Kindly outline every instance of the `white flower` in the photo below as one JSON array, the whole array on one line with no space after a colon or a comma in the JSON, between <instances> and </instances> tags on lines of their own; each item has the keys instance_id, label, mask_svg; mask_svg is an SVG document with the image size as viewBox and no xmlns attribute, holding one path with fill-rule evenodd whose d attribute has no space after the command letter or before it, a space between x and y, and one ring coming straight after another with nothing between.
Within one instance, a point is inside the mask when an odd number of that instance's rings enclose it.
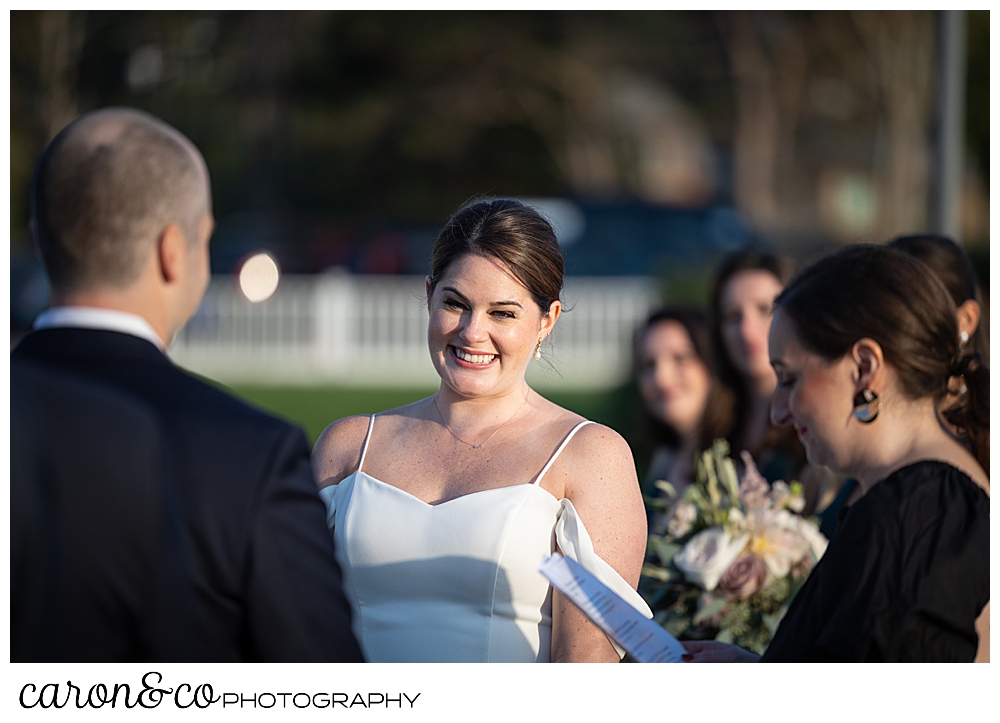
<instances>
[{"instance_id":1,"label":"white flower","mask_svg":"<svg viewBox=\"0 0 1000 723\"><path fill-rule=\"evenodd\" d=\"M674 538L681 537L689 532L698 515L698 511L694 504L684 501L680 501L674 506L667 528L668 533Z\"/></svg>"},{"instance_id":2,"label":"white flower","mask_svg":"<svg viewBox=\"0 0 1000 723\"><path fill-rule=\"evenodd\" d=\"M828 540L819 530L816 526L803 518L799 518L801 521L799 527L800 534L808 541L812 554L817 561L822 557L826 550L828 544Z\"/></svg>"},{"instance_id":3,"label":"white flower","mask_svg":"<svg viewBox=\"0 0 1000 723\"><path fill-rule=\"evenodd\" d=\"M773 512L770 517L770 526L785 530L798 531L799 527L799 521L803 518L796 516L785 509L781 509Z\"/></svg>"},{"instance_id":4,"label":"white flower","mask_svg":"<svg viewBox=\"0 0 1000 723\"><path fill-rule=\"evenodd\" d=\"M817 560L824 554L828 543L827 538L819 532L817 526L805 518L798 515L792 514L785 510L781 510L776 513L773 524L778 527L795 533L806 541L813 556Z\"/></svg>"},{"instance_id":5,"label":"white flower","mask_svg":"<svg viewBox=\"0 0 1000 723\"><path fill-rule=\"evenodd\" d=\"M716 587L719 580L729 566L742 552L750 537L747 533L733 540L721 527L712 527L696 534L675 557L674 562L688 580L710 591Z\"/></svg>"},{"instance_id":6,"label":"white flower","mask_svg":"<svg viewBox=\"0 0 1000 723\"><path fill-rule=\"evenodd\" d=\"M751 550L763 559L771 575L779 579L788 575L793 566L805 561L812 555L816 560L825 550L826 540L808 520L783 509L770 514L769 523L756 533L751 543Z\"/></svg>"},{"instance_id":7,"label":"white flower","mask_svg":"<svg viewBox=\"0 0 1000 723\"><path fill-rule=\"evenodd\" d=\"M792 564L795 560L793 554L780 542L776 542L773 538L781 534L780 530L777 534L769 538L765 544L761 546L762 558L770 575L777 579L785 578L790 572Z\"/></svg>"}]
</instances>

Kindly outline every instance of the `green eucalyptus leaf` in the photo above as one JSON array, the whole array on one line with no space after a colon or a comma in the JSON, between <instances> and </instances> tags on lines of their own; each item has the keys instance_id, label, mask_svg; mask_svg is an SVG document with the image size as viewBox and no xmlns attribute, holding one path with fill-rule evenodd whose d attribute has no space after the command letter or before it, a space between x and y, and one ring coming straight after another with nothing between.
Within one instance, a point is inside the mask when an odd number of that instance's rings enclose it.
<instances>
[{"instance_id":1,"label":"green eucalyptus leaf","mask_svg":"<svg viewBox=\"0 0 1000 723\"><path fill-rule=\"evenodd\" d=\"M718 507L721 502L721 495L720 491L714 463L706 466L707 474L707 482L706 486L713 509Z\"/></svg>"},{"instance_id":2,"label":"green eucalyptus leaf","mask_svg":"<svg viewBox=\"0 0 1000 723\"><path fill-rule=\"evenodd\" d=\"M670 502L659 496L654 496L647 494L643 494L642 496L645 504L648 506L652 506L663 507Z\"/></svg>"},{"instance_id":3,"label":"green eucalyptus leaf","mask_svg":"<svg viewBox=\"0 0 1000 723\"><path fill-rule=\"evenodd\" d=\"M726 607L727 601L723 598L719 598L714 600L698 611L693 620L694 624L699 624L711 618L722 611Z\"/></svg>"},{"instance_id":4,"label":"green eucalyptus leaf","mask_svg":"<svg viewBox=\"0 0 1000 723\"><path fill-rule=\"evenodd\" d=\"M697 507L701 516L711 519L711 515L713 507L711 503L702 490L693 486L689 489L691 492L691 497L690 501Z\"/></svg>"},{"instance_id":5,"label":"green eucalyptus leaf","mask_svg":"<svg viewBox=\"0 0 1000 723\"><path fill-rule=\"evenodd\" d=\"M664 492L671 498L677 497L677 493L675 487L669 482L665 480L658 480L654 482L654 487Z\"/></svg>"},{"instance_id":6,"label":"green eucalyptus leaf","mask_svg":"<svg viewBox=\"0 0 1000 723\"><path fill-rule=\"evenodd\" d=\"M784 609L783 611L773 615L765 614L761 615L761 619L772 637L775 634L783 616Z\"/></svg>"},{"instance_id":7,"label":"green eucalyptus leaf","mask_svg":"<svg viewBox=\"0 0 1000 723\"><path fill-rule=\"evenodd\" d=\"M677 553L682 549L682 545L675 543L666 541L662 538L658 538L654 543L654 549L657 556L665 565L669 565Z\"/></svg>"},{"instance_id":8,"label":"green eucalyptus leaf","mask_svg":"<svg viewBox=\"0 0 1000 723\"><path fill-rule=\"evenodd\" d=\"M735 463L729 458L723 460L721 473L720 475L732 505L735 506L740 503L739 486Z\"/></svg>"},{"instance_id":9,"label":"green eucalyptus leaf","mask_svg":"<svg viewBox=\"0 0 1000 723\"><path fill-rule=\"evenodd\" d=\"M724 643L733 644L734 638L731 630L727 628L723 628L718 633L715 638L716 641Z\"/></svg>"},{"instance_id":10,"label":"green eucalyptus leaf","mask_svg":"<svg viewBox=\"0 0 1000 723\"><path fill-rule=\"evenodd\" d=\"M789 588L786 600L786 603L790 603L797 593L805 583L806 578L789 578Z\"/></svg>"},{"instance_id":11,"label":"green eucalyptus leaf","mask_svg":"<svg viewBox=\"0 0 1000 723\"><path fill-rule=\"evenodd\" d=\"M641 571L641 575L646 577L651 578L665 582L671 580L671 573L664 568L648 564L643 564Z\"/></svg>"}]
</instances>

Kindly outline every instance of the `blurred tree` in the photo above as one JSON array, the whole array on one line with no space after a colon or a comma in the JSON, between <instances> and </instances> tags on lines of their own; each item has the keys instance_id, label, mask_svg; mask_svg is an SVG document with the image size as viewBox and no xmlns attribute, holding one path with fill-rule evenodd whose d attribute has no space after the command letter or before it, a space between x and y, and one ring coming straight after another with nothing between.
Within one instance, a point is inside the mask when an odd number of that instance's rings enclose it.
<instances>
[{"instance_id":1,"label":"blurred tree","mask_svg":"<svg viewBox=\"0 0 1000 723\"><path fill-rule=\"evenodd\" d=\"M929 95L933 90L933 25L930 12L685 12L13 11L11 15L11 213L13 253L26 250L27 187L35 157L52 132L76 113L115 103L146 109L180 128L202 148L212 171L221 246L228 227L247 228L274 244L302 247L324 238L331 248L298 256L305 259L357 257L357 236L374 237L395 223L435 227L462 202L477 195L570 195L590 199L639 198L658 204L736 203L762 230L781 240L880 238L921 227L926 196ZM988 95L982 92L984 65L972 57L988 57L988 16L970 15L970 130L970 143L984 161L988 147Z\"/></svg>"},{"instance_id":2,"label":"blurred tree","mask_svg":"<svg viewBox=\"0 0 1000 723\"><path fill-rule=\"evenodd\" d=\"M932 92L934 88L934 18L931 12L908 11L866 12L856 11L851 14L870 58L878 103L878 114L873 164L881 199L877 221L873 229L875 239L885 239L901 233L918 231L926 227L929 159L928 137L932 119Z\"/></svg>"},{"instance_id":3,"label":"blurred tree","mask_svg":"<svg viewBox=\"0 0 1000 723\"><path fill-rule=\"evenodd\" d=\"M988 189L989 186L989 150L990 128L989 110L990 80L990 13L986 10L968 11L968 37L967 56L968 76L966 86L966 137L973 163Z\"/></svg>"},{"instance_id":4,"label":"blurred tree","mask_svg":"<svg viewBox=\"0 0 1000 723\"><path fill-rule=\"evenodd\" d=\"M738 206L762 229L776 235L814 234L821 229L844 240L879 239L925 227L928 186L928 157L932 110L934 31L932 12L813 12L738 12L716 13L730 59L736 95L737 119L733 135L733 172Z\"/></svg>"},{"instance_id":5,"label":"blurred tree","mask_svg":"<svg viewBox=\"0 0 1000 723\"><path fill-rule=\"evenodd\" d=\"M40 110L41 118L47 137L50 138L77 115L77 85L80 57L83 44L86 12L62 11L45 12L40 16L39 41L39 66L43 96Z\"/></svg>"},{"instance_id":6,"label":"blurred tree","mask_svg":"<svg viewBox=\"0 0 1000 723\"><path fill-rule=\"evenodd\" d=\"M965 135L968 152L965 187L963 191L962 237L982 275L988 282L989 223L990 77L989 10L967 11L968 27Z\"/></svg>"},{"instance_id":7,"label":"blurred tree","mask_svg":"<svg viewBox=\"0 0 1000 723\"><path fill-rule=\"evenodd\" d=\"M715 183L713 145L725 123L706 124L705 117L726 106L723 58L707 15L695 13L437 12L16 12L12 13L12 93L26 100L12 109L12 140L22 157L33 158L49 136L76 113L103 105L124 104L146 109L183 129L204 151L213 173L218 213L238 211L381 216L435 224L474 194L589 195L602 197L643 194L659 200L699 204L711 199ZM25 166L12 166L12 190L25 188ZM21 198L14 202L14 226L23 226L26 209ZM698 79L687 76L694 66L702 68ZM696 110L707 101L710 114Z\"/></svg>"}]
</instances>

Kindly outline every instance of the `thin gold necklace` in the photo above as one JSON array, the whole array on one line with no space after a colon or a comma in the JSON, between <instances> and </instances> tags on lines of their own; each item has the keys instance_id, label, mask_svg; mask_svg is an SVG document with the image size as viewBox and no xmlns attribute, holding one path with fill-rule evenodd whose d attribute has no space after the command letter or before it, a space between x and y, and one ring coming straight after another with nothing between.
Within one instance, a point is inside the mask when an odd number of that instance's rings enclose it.
<instances>
[{"instance_id":1,"label":"thin gold necklace","mask_svg":"<svg viewBox=\"0 0 1000 723\"><path fill-rule=\"evenodd\" d=\"M527 402L527 395L522 403L508 419L502 424L482 442L478 444L474 444L470 443L458 436L455 432L450 429L449 425L445 421L436 401L436 395L433 395L432 401L444 427L454 438L473 449L479 450L508 423L516 416Z\"/></svg>"}]
</instances>

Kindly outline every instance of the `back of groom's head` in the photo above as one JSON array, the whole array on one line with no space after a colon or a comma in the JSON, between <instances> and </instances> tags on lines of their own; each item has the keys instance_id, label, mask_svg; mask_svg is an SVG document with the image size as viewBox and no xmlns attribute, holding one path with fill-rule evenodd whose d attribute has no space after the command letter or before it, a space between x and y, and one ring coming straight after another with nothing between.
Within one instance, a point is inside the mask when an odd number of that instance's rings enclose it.
<instances>
[{"instance_id":1,"label":"back of groom's head","mask_svg":"<svg viewBox=\"0 0 1000 723\"><path fill-rule=\"evenodd\" d=\"M36 166L31 193L33 231L53 288L67 293L98 288L123 289L136 281L165 227L177 224L192 245L196 243L199 223L211 209L207 169L195 145L173 128L145 112L124 108L107 108L82 115L60 131L46 146Z\"/></svg>"}]
</instances>

